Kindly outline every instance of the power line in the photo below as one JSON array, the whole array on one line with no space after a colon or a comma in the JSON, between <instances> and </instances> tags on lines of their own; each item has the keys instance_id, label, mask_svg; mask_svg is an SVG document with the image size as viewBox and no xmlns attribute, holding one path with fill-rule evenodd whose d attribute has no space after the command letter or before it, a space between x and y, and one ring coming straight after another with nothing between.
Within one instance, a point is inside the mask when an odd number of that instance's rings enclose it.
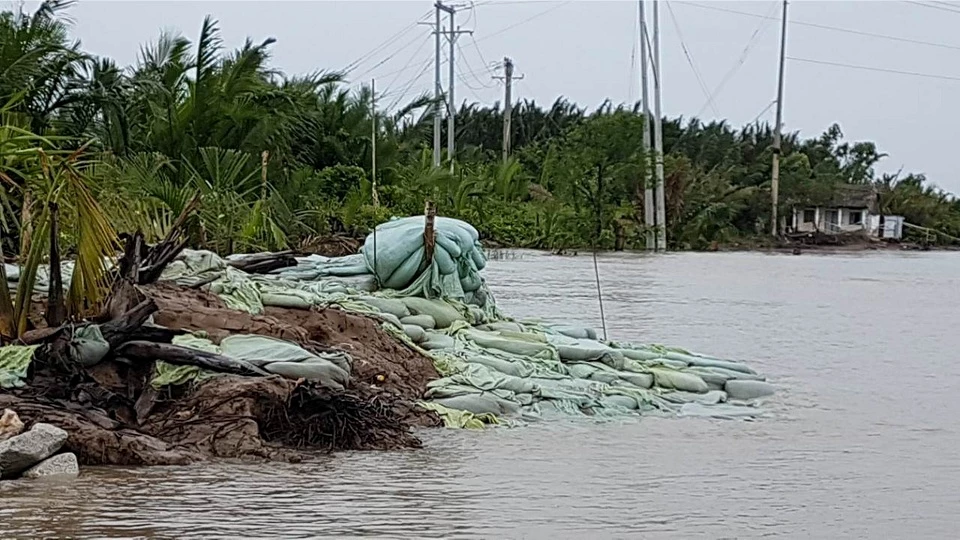
<instances>
[{"instance_id":1,"label":"power line","mask_svg":"<svg viewBox=\"0 0 960 540\"><path fill-rule=\"evenodd\" d=\"M571 3L571 0L568 0L547 9L518 22L503 28L491 34L487 35L476 41L482 41L496 36L506 32L533 20Z\"/></svg>"},{"instance_id":2,"label":"power line","mask_svg":"<svg viewBox=\"0 0 960 540\"><path fill-rule=\"evenodd\" d=\"M459 41L456 42L456 47L460 54L460 56L467 70L480 85L484 89L494 88L495 86L481 79L472 67L465 52L460 45ZM464 80L464 84L465 84L472 89L477 90L481 90L472 86Z\"/></svg>"},{"instance_id":3,"label":"power line","mask_svg":"<svg viewBox=\"0 0 960 540\"><path fill-rule=\"evenodd\" d=\"M434 59L432 58L428 58L417 75L409 81L403 89L398 92L397 96L386 109L390 110L399 104L402 99L406 96L409 91L429 70L433 63Z\"/></svg>"},{"instance_id":4,"label":"power line","mask_svg":"<svg viewBox=\"0 0 960 540\"><path fill-rule=\"evenodd\" d=\"M431 36L427 35L426 37L419 47L413 53L405 66L399 70L395 72L395 75L388 84L384 86L384 92L388 92L393 86L399 77L401 72L406 71L415 61L418 54L429 41ZM382 76L385 77L390 76L388 75L390 74Z\"/></svg>"},{"instance_id":5,"label":"power line","mask_svg":"<svg viewBox=\"0 0 960 540\"><path fill-rule=\"evenodd\" d=\"M703 112L719 94L723 88L733 77L736 73L745 63L750 51L757 41L762 31L767 27L769 20L776 20L772 18L761 20L749 39L735 65L727 72L713 91L707 101L700 109L696 115L697 117L701 116ZM766 15L770 16L775 11L780 3L775 1L771 3L771 8Z\"/></svg>"},{"instance_id":6,"label":"power line","mask_svg":"<svg viewBox=\"0 0 960 540\"><path fill-rule=\"evenodd\" d=\"M687 47L681 30L672 7L671 2L665 2L669 14L676 30L683 51L690 66L693 71L695 76L708 103L715 116L720 116L717 110L713 104L711 96L703 79Z\"/></svg>"},{"instance_id":7,"label":"power line","mask_svg":"<svg viewBox=\"0 0 960 540\"><path fill-rule=\"evenodd\" d=\"M863 70L912 76L935 79L955 81L960 81L960 77L944 75L905 71L892 69L857 65L826 61L793 57L787 57L789 60L807 63L817 64Z\"/></svg>"},{"instance_id":8,"label":"power line","mask_svg":"<svg viewBox=\"0 0 960 540\"><path fill-rule=\"evenodd\" d=\"M960 10L955 9L960 6L955 6L941 2L931 2L934 4L946 4L944 5L931 5L916 1L906 1L903 3L911 4L931 9L935 9L948 12L955 13L960 13Z\"/></svg>"},{"instance_id":9,"label":"power line","mask_svg":"<svg viewBox=\"0 0 960 540\"><path fill-rule=\"evenodd\" d=\"M934 47L953 50L960 50L960 46L901 37L863 31L852 29L793 20L789 20L789 24L839 32L893 41ZM757 18L776 20L776 18L757 14L690 2L682 2L681 5L687 5L699 8ZM935 7L925 5L918 2L907 2L927 7Z\"/></svg>"},{"instance_id":10,"label":"power line","mask_svg":"<svg viewBox=\"0 0 960 540\"><path fill-rule=\"evenodd\" d=\"M363 77L380 67L417 42L417 40L415 39L410 41L406 44L398 48L392 53L380 61L357 76L358 79ZM428 40L430 36L428 34L425 41Z\"/></svg>"},{"instance_id":11,"label":"power line","mask_svg":"<svg viewBox=\"0 0 960 540\"><path fill-rule=\"evenodd\" d=\"M403 28L366 53L349 64L341 71L348 73L370 58L377 54L386 47L392 44L409 31L417 26L423 19L431 14L433 10L428 10L425 14L420 16L417 20Z\"/></svg>"}]
</instances>

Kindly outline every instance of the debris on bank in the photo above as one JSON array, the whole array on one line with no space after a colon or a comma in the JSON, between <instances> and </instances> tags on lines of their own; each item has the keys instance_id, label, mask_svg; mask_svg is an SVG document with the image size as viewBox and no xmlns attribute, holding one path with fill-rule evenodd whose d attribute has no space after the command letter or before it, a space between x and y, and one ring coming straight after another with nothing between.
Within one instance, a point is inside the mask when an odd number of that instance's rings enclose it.
<instances>
[{"instance_id":1,"label":"debris on bank","mask_svg":"<svg viewBox=\"0 0 960 540\"><path fill-rule=\"evenodd\" d=\"M420 445L410 427L437 425L474 428L497 423L575 415L607 417L645 413L690 416L740 417L758 415L757 400L773 393L773 387L747 365L662 346L599 340L594 330L515 320L502 313L481 274L487 262L475 228L462 221L428 215L393 220L376 227L357 254L340 257L294 256L289 253L220 256L210 252L151 246L146 257L129 258L140 250L128 245L103 315L98 320L35 331L32 337L0 351L0 407L16 408L28 423L47 422L63 427L71 436L64 446L84 463L137 464L185 463L211 457L252 457L296 460L315 450L400 448ZM7 279L16 279L17 267L7 267ZM69 279L69 262L60 274Z\"/></svg>"}]
</instances>

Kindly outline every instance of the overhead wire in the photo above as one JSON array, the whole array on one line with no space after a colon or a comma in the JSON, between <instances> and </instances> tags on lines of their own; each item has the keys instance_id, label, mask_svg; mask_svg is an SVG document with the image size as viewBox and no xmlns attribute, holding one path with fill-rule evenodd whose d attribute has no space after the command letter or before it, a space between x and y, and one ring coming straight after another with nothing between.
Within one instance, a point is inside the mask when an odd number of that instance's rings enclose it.
<instances>
[{"instance_id":1,"label":"overhead wire","mask_svg":"<svg viewBox=\"0 0 960 540\"><path fill-rule=\"evenodd\" d=\"M481 88L472 87L464 78L464 83L470 88L474 90L489 89L496 86L487 81L482 80L477 74L470 63L468 58L465 52L458 42L456 42L456 47L464 64L468 73L480 84Z\"/></svg>"},{"instance_id":2,"label":"overhead wire","mask_svg":"<svg viewBox=\"0 0 960 540\"><path fill-rule=\"evenodd\" d=\"M681 44L681 47L687 60L704 95L707 99L709 105L715 116L721 116L713 104L710 93L696 64L686 44L678 21L672 7L672 2L664 2L674 26Z\"/></svg>"},{"instance_id":3,"label":"overhead wire","mask_svg":"<svg viewBox=\"0 0 960 540\"><path fill-rule=\"evenodd\" d=\"M393 79L384 86L384 92L389 92L393 87L402 72L406 71L414 63L417 56L423 48L430 40L430 34L413 53L407 63L399 70L395 71ZM391 74L387 74L382 77L387 77Z\"/></svg>"},{"instance_id":4,"label":"overhead wire","mask_svg":"<svg viewBox=\"0 0 960 540\"><path fill-rule=\"evenodd\" d=\"M401 101L409 92L412 87L428 72L433 63L434 59L431 58L426 61L417 75L410 79L403 89L397 91L396 97L386 109L390 110L397 106Z\"/></svg>"},{"instance_id":5,"label":"overhead wire","mask_svg":"<svg viewBox=\"0 0 960 540\"><path fill-rule=\"evenodd\" d=\"M945 75L906 71L886 68L867 66L820 60L811 59L787 56L788 60L799 62L817 64L861 70L896 74L926 78L953 81L960 81L960 77Z\"/></svg>"},{"instance_id":6,"label":"overhead wire","mask_svg":"<svg viewBox=\"0 0 960 540\"><path fill-rule=\"evenodd\" d=\"M960 14L960 9L956 9L960 6L956 6L948 4L946 6L940 5L932 5L917 1L910 1L908 0L903 3L911 4L931 9L935 9L948 12ZM935 2L932 4L944 4L946 3L940 2Z\"/></svg>"},{"instance_id":7,"label":"overhead wire","mask_svg":"<svg viewBox=\"0 0 960 540\"><path fill-rule=\"evenodd\" d=\"M361 78L377 69L391 60L418 41L417 38L408 42L395 50L389 55L384 58L371 67L356 76L357 80ZM420 37L422 42L420 48L428 41L430 36L428 35L425 37Z\"/></svg>"},{"instance_id":8,"label":"overhead wire","mask_svg":"<svg viewBox=\"0 0 960 540\"><path fill-rule=\"evenodd\" d=\"M954 45L889 35L814 23L793 20L789 20L787 24L808 27L857 35L893 41L934 47L953 50L960 50L960 45ZM762 15L709 5L694 3L696 2L682 2L681 5L696 7L698 8L757 18L762 18L776 20L780 20L779 18ZM907 2L929 7L918 2Z\"/></svg>"},{"instance_id":9,"label":"overhead wire","mask_svg":"<svg viewBox=\"0 0 960 540\"><path fill-rule=\"evenodd\" d=\"M529 17L501 29L493 33L487 35L476 41L483 41L504 33L515 28L558 9L568 4L572 3L572 0L567 0Z\"/></svg>"},{"instance_id":10,"label":"overhead wire","mask_svg":"<svg viewBox=\"0 0 960 540\"><path fill-rule=\"evenodd\" d=\"M736 63L727 72L711 93L707 101L696 114L697 117L701 116L703 112L713 101L720 93L725 86L733 77L745 63L751 50L756 43L763 30L765 30L771 20L776 20L772 17L769 19L762 19L753 32ZM780 4L777 0L771 3L771 8L766 15L770 16L775 11Z\"/></svg>"},{"instance_id":11,"label":"overhead wire","mask_svg":"<svg viewBox=\"0 0 960 540\"><path fill-rule=\"evenodd\" d=\"M434 10L428 10L415 21L409 24L394 34L387 38L381 43L346 66L341 72L348 73L352 71L361 64L378 53L386 47L392 44L405 34L417 26L422 21L431 14Z\"/></svg>"}]
</instances>

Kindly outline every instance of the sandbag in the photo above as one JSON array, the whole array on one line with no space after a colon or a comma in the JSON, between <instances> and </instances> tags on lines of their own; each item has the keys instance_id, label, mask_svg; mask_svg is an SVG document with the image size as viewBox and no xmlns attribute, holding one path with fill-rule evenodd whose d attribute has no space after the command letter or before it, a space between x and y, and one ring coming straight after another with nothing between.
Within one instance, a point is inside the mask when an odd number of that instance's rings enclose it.
<instances>
[{"instance_id":1,"label":"sandbag","mask_svg":"<svg viewBox=\"0 0 960 540\"><path fill-rule=\"evenodd\" d=\"M426 335L424 330L421 326L415 325L404 324L403 327L404 333L415 343L421 343L426 340Z\"/></svg>"},{"instance_id":2,"label":"sandbag","mask_svg":"<svg viewBox=\"0 0 960 540\"><path fill-rule=\"evenodd\" d=\"M698 375L691 373L686 373L669 369L657 367L652 367L650 370L654 377L656 386L670 389L674 389L697 393L705 393L709 391L709 387Z\"/></svg>"},{"instance_id":3,"label":"sandbag","mask_svg":"<svg viewBox=\"0 0 960 540\"><path fill-rule=\"evenodd\" d=\"M68 356L76 362L85 367L90 367L100 362L110 352L110 345L103 337L98 325L91 324L77 328L74 332L68 345Z\"/></svg>"},{"instance_id":4,"label":"sandbag","mask_svg":"<svg viewBox=\"0 0 960 540\"><path fill-rule=\"evenodd\" d=\"M745 400L749 400L771 395L775 393L775 387L768 383L762 381L744 380L730 380L725 384L724 388L731 399Z\"/></svg>"},{"instance_id":5,"label":"sandbag","mask_svg":"<svg viewBox=\"0 0 960 540\"><path fill-rule=\"evenodd\" d=\"M319 382L323 386L335 390L343 390L348 378L341 369L329 362L319 361L309 362L273 362L262 366L266 371L292 379L302 379Z\"/></svg>"},{"instance_id":6,"label":"sandbag","mask_svg":"<svg viewBox=\"0 0 960 540\"><path fill-rule=\"evenodd\" d=\"M437 324L434 318L429 315L409 315L400 319L400 322L404 325L414 325L426 330L437 329Z\"/></svg>"},{"instance_id":7,"label":"sandbag","mask_svg":"<svg viewBox=\"0 0 960 540\"><path fill-rule=\"evenodd\" d=\"M413 297L409 297L402 300L409 310L416 315L428 315L432 317L436 324L436 328L447 328L457 321L466 321L464 315L458 310L448 303L441 300L431 300L423 298Z\"/></svg>"},{"instance_id":8,"label":"sandbag","mask_svg":"<svg viewBox=\"0 0 960 540\"><path fill-rule=\"evenodd\" d=\"M654 382L654 376L649 373L634 373L621 371L616 374L620 377L619 378L635 386L646 389L651 388Z\"/></svg>"},{"instance_id":9,"label":"sandbag","mask_svg":"<svg viewBox=\"0 0 960 540\"><path fill-rule=\"evenodd\" d=\"M448 349L454 348L456 344L454 338L447 335L431 332L426 332L426 340L419 345L427 350Z\"/></svg>"},{"instance_id":10,"label":"sandbag","mask_svg":"<svg viewBox=\"0 0 960 540\"><path fill-rule=\"evenodd\" d=\"M746 365L736 362L711 358L683 354L674 352L669 352L665 357L672 360L678 360L686 362L689 366L708 367L714 367L743 373L752 375L756 375L756 371Z\"/></svg>"},{"instance_id":11,"label":"sandbag","mask_svg":"<svg viewBox=\"0 0 960 540\"><path fill-rule=\"evenodd\" d=\"M410 311L402 301L398 299L376 297L370 296L365 296L358 299L384 313L389 313L401 319L410 315Z\"/></svg>"},{"instance_id":12,"label":"sandbag","mask_svg":"<svg viewBox=\"0 0 960 540\"><path fill-rule=\"evenodd\" d=\"M595 330L591 328L572 326L552 326L550 329L566 336L576 339L582 339L597 340L597 335Z\"/></svg>"},{"instance_id":13,"label":"sandbag","mask_svg":"<svg viewBox=\"0 0 960 540\"><path fill-rule=\"evenodd\" d=\"M466 337L482 347L487 348L495 349L522 356L527 356L531 357L541 355L545 355L549 357L555 356L554 350L546 343L537 341L533 338L523 339L519 337L505 337L499 333L485 332L471 329L463 332Z\"/></svg>"},{"instance_id":14,"label":"sandbag","mask_svg":"<svg viewBox=\"0 0 960 540\"><path fill-rule=\"evenodd\" d=\"M474 414L487 414L498 415L503 414L503 409L501 406L501 400L489 394L475 394L435 399L432 401L448 408L468 411Z\"/></svg>"}]
</instances>

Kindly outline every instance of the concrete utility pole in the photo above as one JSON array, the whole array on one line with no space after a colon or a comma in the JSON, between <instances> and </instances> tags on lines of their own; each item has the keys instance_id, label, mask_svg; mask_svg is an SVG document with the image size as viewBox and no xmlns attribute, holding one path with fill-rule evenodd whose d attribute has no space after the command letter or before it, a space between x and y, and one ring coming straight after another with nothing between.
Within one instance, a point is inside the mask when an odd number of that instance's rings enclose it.
<instances>
[{"instance_id":1,"label":"concrete utility pole","mask_svg":"<svg viewBox=\"0 0 960 540\"><path fill-rule=\"evenodd\" d=\"M778 219L779 187L779 161L781 150L782 111L783 97L787 19L787 0L783 0L782 21L779 66L777 102L773 148L771 190L772 203L771 226L771 234L776 238L780 234Z\"/></svg>"},{"instance_id":2,"label":"concrete utility pole","mask_svg":"<svg viewBox=\"0 0 960 540\"><path fill-rule=\"evenodd\" d=\"M441 5L438 1L435 5L435 62L434 123L433 146L433 161L434 167L439 167L441 161L440 148L441 126L441 112L440 101L441 97L440 66L441 14Z\"/></svg>"},{"instance_id":3,"label":"concrete utility pole","mask_svg":"<svg viewBox=\"0 0 960 540\"><path fill-rule=\"evenodd\" d=\"M511 141L511 125L512 103L511 98L513 71L513 62L509 57L504 57L505 88L504 101L503 136L502 145L503 161L506 162L509 156Z\"/></svg>"},{"instance_id":4,"label":"concrete utility pole","mask_svg":"<svg viewBox=\"0 0 960 540\"><path fill-rule=\"evenodd\" d=\"M649 161L651 145L650 133L652 128L648 91L648 39L646 27L646 12L644 0L639 0L641 75L641 95L643 111L643 152L645 163L645 171L643 184L644 188L644 222L647 229L646 236L646 250L655 250L656 246L655 231L654 193L652 184L653 170Z\"/></svg>"},{"instance_id":5,"label":"concrete utility pole","mask_svg":"<svg viewBox=\"0 0 960 540\"><path fill-rule=\"evenodd\" d=\"M657 249L664 252L667 248L665 204L663 156L661 98L661 67L659 21L659 1L654 1L653 7L654 41L653 45L654 51L654 105L655 109L654 132L654 143L656 158L656 202L657 234Z\"/></svg>"},{"instance_id":6,"label":"concrete utility pole","mask_svg":"<svg viewBox=\"0 0 960 540\"><path fill-rule=\"evenodd\" d=\"M372 149L371 156L371 171L372 199L374 207L379 207L379 199L377 187L376 153L377 143L377 128L376 105L376 94L375 79L371 79L371 116L372 124L371 145Z\"/></svg>"},{"instance_id":7,"label":"concrete utility pole","mask_svg":"<svg viewBox=\"0 0 960 540\"><path fill-rule=\"evenodd\" d=\"M503 137L502 141L503 151L503 161L506 162L509 157L511 148L512 130L512 84L513 80L519 80L525 77L522 75L514 77L514 65L511 58L504 57L503 65L504 67L504 76L495 76L491 78L505 81L504 107L503 116Z\"/></svg>"},{"instance_id":8,"label":"concrete utility pole","mask_svg":"<svg viewBox=\"0 0 960 540\"><path fill-rule=\"evenodd\" d=\"M460 34L472 33L472 30L462 30L454 28L455 8L445 5L438 0L435 5L436 13L435 31L436 35L435 49L435 97L436 101L434 123L434 166L439 167L441 162L440 149L441 112L440 101L441 92L440 79L440 34L446 34L449 40L449 85L447 98L448 120L448 134L447 141L451 172L453 172L455 152L455 118L456 114L455 103L455 40ZM441 11L448 13L450 17L450 27L448 31L441 30Z\"/></svg>"}]
</instances>

